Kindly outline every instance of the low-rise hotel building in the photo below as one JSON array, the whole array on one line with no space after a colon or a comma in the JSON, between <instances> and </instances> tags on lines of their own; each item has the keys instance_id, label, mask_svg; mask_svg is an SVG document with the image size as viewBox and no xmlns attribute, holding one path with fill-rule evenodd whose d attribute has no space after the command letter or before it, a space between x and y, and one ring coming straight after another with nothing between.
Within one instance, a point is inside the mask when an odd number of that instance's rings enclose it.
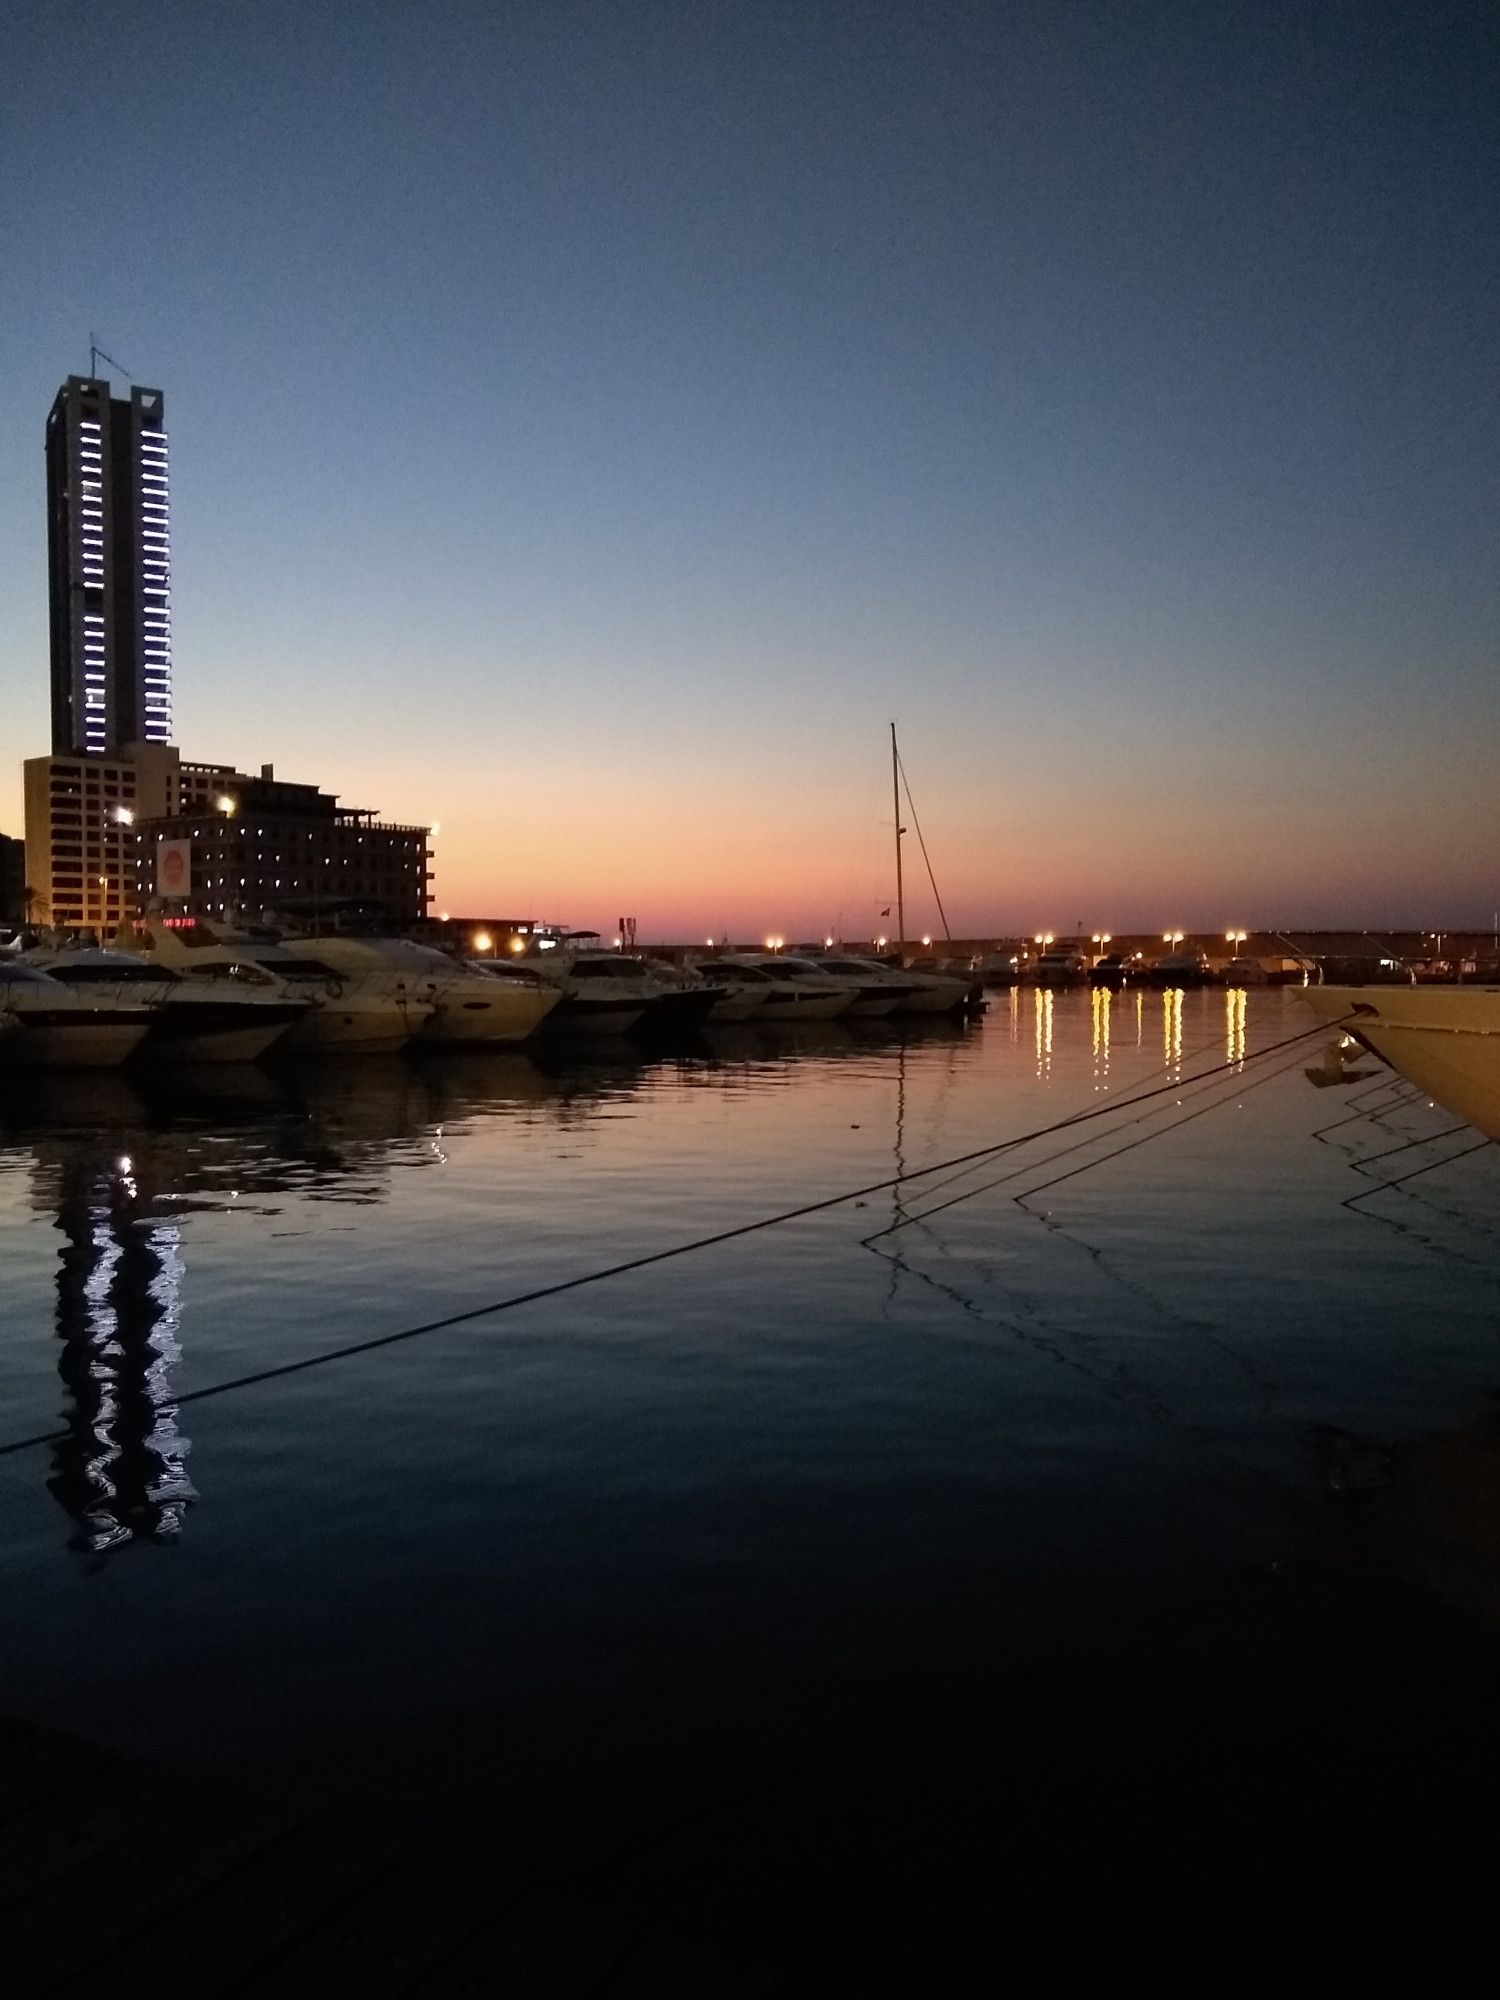
<instances>
[{"instance_id":1,"label":"low-rise hotel building","mask_svg":"<svg viewBox=\"0 0 1500 2000\"><path fill-rule=\"evenodd\" d=\"M228 765L185 761L172 745L137 743L109 755L70 754L30 759L23 765L29 885L35 893L32 919L59 928L106 933L157 901L176 914L221 917L237 912L256 917L268 909L303 915L326 902L358 901L374 912L405 919L426 915L431 875L427 828L383 824L372 810L346 808L316 786L278 781L269 765L255 778Z\"/></svg>"},{"instance_id":2,"label":"low-rise hotel building","mask_svg":"<svg viewBox=\"0 0 1500 2000\"><path fill-rule=\"evenodd\" d=\"M185 762L174 745L141 742L127 745L112 754L67 753L25 760L23 776L28 884L34 893L33 919L63 929L108 929L137 912L140 839L145 825L210 802L234 774L233 767Z\"/></svg>"},{"instance_id":3,"label":"low-rise hotel building","mask_svg":"<svg viewBox=\"0 0 1500 2000\"><path fill-rule=\"evenodd\" d=\"M403 922L426 916L431 872L427 827L382 822L373 810L345 807L317 786L279 781L268 765L258 779L234 773L222 778L212 800L144 825L139 846L136 904L143 909L155 896L172 912L205 917L270 913L307 918L338 906L358 905L371 914Z\"/></svg>"}]
</instances>

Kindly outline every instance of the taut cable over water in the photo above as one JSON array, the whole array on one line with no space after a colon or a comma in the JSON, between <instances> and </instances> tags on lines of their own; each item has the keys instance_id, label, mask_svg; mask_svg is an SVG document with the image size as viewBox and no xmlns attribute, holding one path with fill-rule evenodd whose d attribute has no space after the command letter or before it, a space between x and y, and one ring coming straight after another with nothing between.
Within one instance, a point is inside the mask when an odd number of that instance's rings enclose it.
<instances>
[{"instance_id":1,"label":"taut cable over water","mask_svg":"<svg viewBox=\"0 0 1500 2000\"><path fill-rule=\"evenodd\" d=\"M1161 1137L1169 1135L1199 1117L1288 1072L1302 1059L1299 1055L1247 1083L1215 1097L1181 1117L1078 1166L1050 1180L1039 1182L1011 1198L1023 1206L1031 1196ZM1008 1173L956 1194L923 1210L904 1215L900 1223L894 1223L862 1240L868 1248L898 1227L923 1222L946 1210L977 1198L1041 1166L1065 1157L1094 1142L1098 1135L1091 1134L1086 1138L1056 1152L1043 1161L1013 1169ZM1172 1083L1170 1089L1191 1090L1196 1083L1213 1081L1223 1068L1242 1069L1245 1064L1273 1051L1269 1048L1222 1066L1220 1071L1208 1071L1183 1083ZM1117 1108L1125 1108L1143 1100L1138 1097L1121 1099ZM1137 1124L1159 1114L1160 1108L1128 1123ZM1033 1136L1045 1136L1045 1131Z\"/></svg>"},{"instance_id":2,"label":"taut cable over water","mask_svg":"<svg viewBox=\"0 0 1500 2000\"><path fill-rule=\"evenodd\" d=\"M1192 1077L1175 1078L1146 1090L1083 1110L1009 1138L760 1218L415 1325L244 1374L177 1396L178 1407L275 1381L549 1299L780 1226L1024 1147L1048 1135L1094 1122L1225 1074L1241 1074L1245 1066L1327 1034L1326 1022L1272 1043L1252 1054L1220 1063ZM0 1445L0 1458L58 1442L69 1434L54 1428Z\"/></svg>"}]
</instances>

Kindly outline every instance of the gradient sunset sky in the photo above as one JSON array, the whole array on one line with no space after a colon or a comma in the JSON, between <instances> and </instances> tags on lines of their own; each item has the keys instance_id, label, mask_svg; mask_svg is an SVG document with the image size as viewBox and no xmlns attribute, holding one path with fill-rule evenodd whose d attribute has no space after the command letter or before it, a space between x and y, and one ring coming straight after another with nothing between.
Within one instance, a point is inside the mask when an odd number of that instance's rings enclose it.
<instances>
[{"instance_id":1,"label":"gradient sunset sky","mask_svg":"<svg viewBox=\"0 0 1500 2000\"><path fill-rule=\"evenodd\" d=\"M60 380L86 368L89 335L166 398L172 444L177 738L187 754L313 780L400 820L436 821L439 906L599 925L635 913L643 936L872 934L892 896L887 725L894 718L953 931L1488 920L1500 897L1493 777L1500 740L1500 226L1500 14L1481 4L1032 4L353 0L168 5L33 3L7 9L0 44L0 829L21 831L19 759L48 748L43 419ZM936 921L911 842L912 934Z\"/></svg>"}]
</instances>

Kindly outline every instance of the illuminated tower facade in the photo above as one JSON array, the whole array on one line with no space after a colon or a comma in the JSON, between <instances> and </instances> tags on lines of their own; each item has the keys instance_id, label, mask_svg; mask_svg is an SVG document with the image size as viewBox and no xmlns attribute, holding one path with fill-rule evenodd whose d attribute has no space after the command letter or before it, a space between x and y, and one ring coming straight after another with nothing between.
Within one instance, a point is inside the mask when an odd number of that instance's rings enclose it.
<instances>
[{"instance_id":1,"label":"illuminated tower facade","mask_svg":"<svg viewBox=\"0 0 1500 2000\"><path fill-rule=\"evenodd\" d=\"M170 742L172 732L169 495L164 399L159 390L133 386L128 399L112 397L105 380L70 376L57 394L46 423L49 554L52 740L54 754L103 754L131 742Z\"/></svg>"}]
</instances>

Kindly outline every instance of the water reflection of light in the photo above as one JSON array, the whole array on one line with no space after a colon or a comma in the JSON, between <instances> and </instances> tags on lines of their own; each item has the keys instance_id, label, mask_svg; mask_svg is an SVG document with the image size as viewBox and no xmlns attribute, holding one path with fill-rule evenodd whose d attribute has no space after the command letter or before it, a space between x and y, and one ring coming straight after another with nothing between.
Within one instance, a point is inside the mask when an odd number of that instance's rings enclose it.
<instances>
[{"instance_id":1,"label":"water reflection of light","mask_svg":"<svg viewBox=\"0 0 1500 2000\"><path fill-rule=\"evenodd\" d=\"M1111 1011L1113 995L1108 987L1095 987L1092 991L1092 1051L1094 1059L1094 1078L1096 1090L1107 1089L1110 1059Z\"/></svg>"},{"instance_id":2,"label":"water reflection of light","mask_svg":"<svg viewBox=\"0 0 1500 2000\"><path fill-rule=\"evenodd\" d=\"M1183 1048L1183 989L1171 987L1162 993L1163 1016L1164 1064L1170 1078L1174 1081L1180 1080Z\"/></svg>"},{"instance_id":3,"label":"water reflection of light","mask_svg":"<svg viewBox=\"0 0 1500 2000\"><path fill-rule=\"evenodd\" d=\"M1226 1061L1243 1064L1246 1054L1247 996L1245 988L1229 988L1225 992L1226 1032Z\"/></svg>"},{"instance_id":4,"label":"water reflection of light","mask_svg":"<svg viewBox=\"0 0 1500 2000\"><path fill-rule=\"evenodd\" d=\"M1037 1074L1039 1078L1048 1079L1051 1073L1053 1042L1053 991L1049 988L1038 988L1035 992L1035 1031Z\"/></svg>"},{"instance_id":5,"label":"water reflection of light","mask_svg":"<svg viewBox=\"0 0 1500 2000\"><path fill-rule=\"evenodd\" d=\"M55 1446L49 1488L77 1525L74 1549L97 1555L137 1539L172 1540L180 1533L185 1509L196 1496L184 1469L188 1443L181 1435L171 1382L182 1357L177 1337L184 1270L177 1223L144 1215L136 1182L123 1161L102 1172L82 1164L65 1171L56 1224L66 1239L57 1284L56 1324L62 1347L57 1368L72 1397L67 1436Z\"/></svg>"},{"instance_id":6,"label":"water reflection of light","mask_svg":"<svg viewBox=\"0 0 1500 2000\"><path fill-rule=\"evenodd\" d=\"M1135 996L1136 1036L1136 1046L1138 1050L1142 1047L1143 1037L1144 994L1138 989Z\"/></svg>"}]
</instances>

